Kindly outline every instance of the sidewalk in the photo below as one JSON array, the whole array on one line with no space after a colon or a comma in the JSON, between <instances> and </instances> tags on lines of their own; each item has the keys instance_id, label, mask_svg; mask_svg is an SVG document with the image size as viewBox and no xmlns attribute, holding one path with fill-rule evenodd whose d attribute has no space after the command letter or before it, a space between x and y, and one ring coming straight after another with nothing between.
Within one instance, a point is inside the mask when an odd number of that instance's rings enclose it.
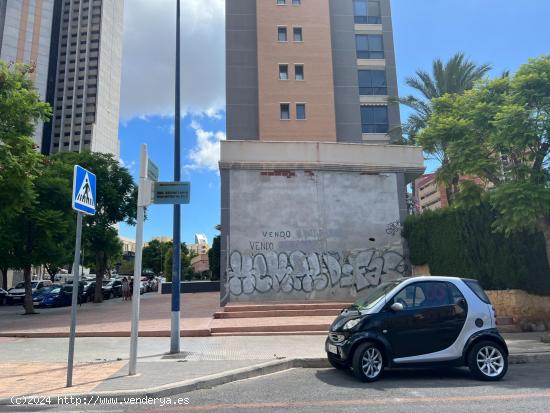
<instances>
[{"instance_id":1,"label":"sidewalk","mask_svg":"<svg viewBox=\"0 0 550 413\"><path fill-rule=\"evenodd\" d=\"M71 307L67 307L46 309L40 308L35 309L40 314L28 316L22 316L22 306L0 306L0 337L67 337L69 332ZM124 301L120 298L115 298L99 304L85 303L77 308L77 337L130 337L132 301ZM203 293L199 294L183 294L181 302L181 335L185 337L210 335L210 325L213 313L219 310L219 293ZM171 296L154 293L148 293L141 296L140 311L140 336L168 337L170 333L170 304Z\"/></svg>"},{"instance_id":2,"label":"sidewalk","mask_svg":"<svg viewBox=\"0 0 550 413\"><path fill-rule=\"evenodd\" d=\"M309 363L310 367L329 367L326 363L322 336L297 336L255 337L220 336L204 338L193 337L182 340L182 353L176 356L165 355L169 341L161 338L140 338L139 349L138 376L128 377L127 359L129 340L117 338L87 338L77 339L76 357L77 363L74 373L75 386L69 389L65 387L67 339L38 339L8 338L0 339L0 368L0 399L31 394L47 394L51 395L80 394L128 395L135 391L139 394L170 394L199 386L212 386L230 381L283 370ZM550 362L550 345L540 342L540 333L505 334L513 362Z\"/></svg>"}]
</instances>

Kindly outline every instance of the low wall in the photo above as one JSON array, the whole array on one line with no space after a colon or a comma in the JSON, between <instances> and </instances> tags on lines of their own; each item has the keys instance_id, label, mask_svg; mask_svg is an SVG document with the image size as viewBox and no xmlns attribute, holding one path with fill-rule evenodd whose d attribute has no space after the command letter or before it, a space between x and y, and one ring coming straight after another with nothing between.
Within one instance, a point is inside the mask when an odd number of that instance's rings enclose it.
<instances>
[{"instance_id":1,"label":"low wall","mask_svg":"<svg viewBox=\"0 0 550 413\"><path fill-rule=\"evenodd\" d=\"M496 311L498 316L505 316L513 318L514 324L525 320L530 321L550 321L550 297L533 295L527 293L521 290L505 290L501 291L486 291Z\"/></svg>"},{"instance_id":2,"label":"low wall","mask_svg":"<svg viewBox=\"0 0 550 413\"><path fill-rule=\"evenodd\" d=\"M181 282L180 291L182 294L187 293L216 292L220 291L220 281L187 281L185 282ZM172 282L166 282L161 284L160 293L163 294L171 294L172 290Z\"/></svg>"}]
</instances>

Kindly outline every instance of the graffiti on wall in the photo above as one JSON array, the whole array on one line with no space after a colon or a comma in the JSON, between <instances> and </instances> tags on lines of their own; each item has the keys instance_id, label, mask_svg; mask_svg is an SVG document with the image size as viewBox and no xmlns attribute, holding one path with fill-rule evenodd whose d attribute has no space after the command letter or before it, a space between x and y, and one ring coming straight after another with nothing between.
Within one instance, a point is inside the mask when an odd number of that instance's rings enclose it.
<instances>
[{"instance_id":1,"label":"graffiti on wall","mask_svg":"<svg viewBox=\"0 0 550 413\"><path fill-rule=\"evenodd\" d=\"M229 263L226 274L226 295L237 296L243 296L255 294L273 294L310 293L338 289L349 289L357 292L377 286L382 282L404 276L409 272L405 258L395 250L372 249L357 250L347 254L342 254L337 252L315 253L306 253L298 250L288 253L271 251L249 254L234 251L230 254Z\"/></svg>"}]
</instances>

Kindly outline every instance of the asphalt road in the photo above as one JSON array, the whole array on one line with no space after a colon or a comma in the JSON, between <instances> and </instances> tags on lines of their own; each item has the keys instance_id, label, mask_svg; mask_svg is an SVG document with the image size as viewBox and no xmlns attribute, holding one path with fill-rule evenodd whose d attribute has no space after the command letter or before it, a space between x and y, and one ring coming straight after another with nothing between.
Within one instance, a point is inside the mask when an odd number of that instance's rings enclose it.
<instances>
[{"instance_id":1,"label":"asphalt road","mask_svg":"<svg viewBox=\"0 0 550 413\"><path fill-rule=\"evenodd\" d=\"M68 412L84 411L121 412L137 411L142 412L180 411L187 412L339 412L425 412L429 413L476 412L490 413L515 412L550 412L550 364L511 365L508 374L503 381L496 383L479 382L471 379L467 370L459 369L446 370L396 371L387 372L382 380L376 383L366 384L358 382L351 374L331 369L295 369L262 377L231 383L211 389L173 396L148 406L124 405L90 406L76 405L41 407L0 407L0 411L19 412L23 411Z\"/></svg>"}]
</instances>

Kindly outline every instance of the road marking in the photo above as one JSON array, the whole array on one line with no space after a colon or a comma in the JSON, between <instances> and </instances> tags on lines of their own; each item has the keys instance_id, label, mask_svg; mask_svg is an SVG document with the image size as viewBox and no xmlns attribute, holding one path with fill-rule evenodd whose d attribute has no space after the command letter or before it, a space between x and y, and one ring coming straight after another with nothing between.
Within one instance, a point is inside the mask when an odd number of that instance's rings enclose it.
<instances>
[{"instance_id":1,"label":"road marking","mask_svg":"<svg viewBox=\"0 0 550 413\"><path fill-rule=\"evenodd\" d=\"M470 396L434 397L420 397L412 398L408 397L400 398L368 399L342 400L314 400L298 402L276 402L254 403L224 404L215 404L199 406L178 406L170 407L164 406L164 411L196 411L229 410L264 409L273 408L291 408L324 407L363 406L376 405L399 404L425 404L447 402L482 401L503 401L523 399L544 398L550 398L550 392L538 392L540 393L502 394L498 395ZM151 409L146 411L159 411Z\"/></svg>"}]
</instances>

